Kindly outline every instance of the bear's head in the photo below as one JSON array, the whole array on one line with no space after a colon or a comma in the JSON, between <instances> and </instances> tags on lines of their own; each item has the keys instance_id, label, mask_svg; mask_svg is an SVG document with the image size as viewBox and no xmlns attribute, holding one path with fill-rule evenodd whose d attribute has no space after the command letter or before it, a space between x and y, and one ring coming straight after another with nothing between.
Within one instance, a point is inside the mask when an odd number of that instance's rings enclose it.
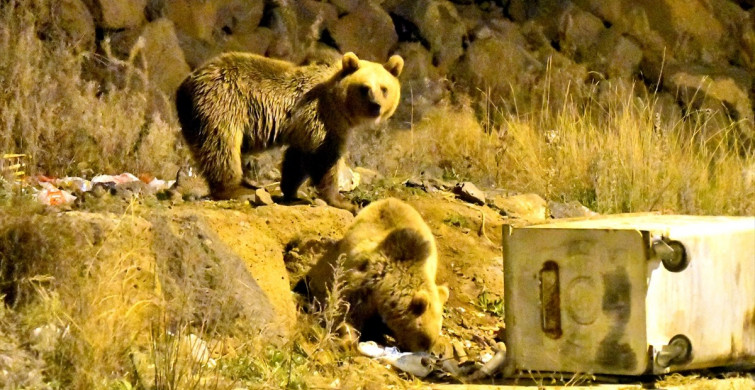
<instances>
[{"instance_id":1,"label":"bear's head","mask_svg":"<svg viewBox=\"0 0 755 390\"><path fill-rule=\"evenodd\" d=\"M435 269L437 262L437 254L433 242L424 237L420 232L411 228L393 230L380 245L380 252L393 266L391 271L386 272L384 279L380 281L381 286L377 289L380 300L378 309L380 316L402 349L415 352L428 351L436 342L441 332L443 308L450 294L446 286L438 286L435 281Z\"/></svg>"},{"instance_id":2,"label":"bear's head","mask_svg":"<svg viewBox=\"0 0 755 390\"><path fill-rule=\"evenodd\" d=\"M342 59L341 77L338 84L343 106L347 110L350 120L354 123L362 123L372 121L377 122L387 119L395 112L400 100L400 84L398 78L403 68L404 62L400 56L394 55L384 64L361 60L353 52L347 52Z\"/></svg>"}]
</instances>

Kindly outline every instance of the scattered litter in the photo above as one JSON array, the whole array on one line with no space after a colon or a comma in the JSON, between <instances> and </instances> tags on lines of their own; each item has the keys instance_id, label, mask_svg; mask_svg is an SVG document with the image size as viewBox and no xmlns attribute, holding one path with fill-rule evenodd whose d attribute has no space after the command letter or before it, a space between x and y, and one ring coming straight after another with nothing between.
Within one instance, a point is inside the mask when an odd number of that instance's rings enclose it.
<instances>
[{"instance_id":1,"label":"scattered litter","mask_svg":"<svg viewBox=\"0 0 755 390\"><path fill-rule=\"evenodd\" d=\"M434 369L437 362L437 358L427 353L399 352L397 348L393 347L382 347L373 341L368 341L358 343L358 350L364 355L384 361L400 370L411 374L420 378L424 378Z\"/></svg>"},{"instance_id":2,"label":"scattered litter","mask_svg":"<svg viewBox=\"0 0 755 390\"><path fill-rule=\"evenodd\" d=\"M422 379L432 374L432 378L446 377L450 376L457 379L476 380L496 375L503 367L506 359L506 348L504 343L498 343L496 354L488 353L481 357L481 362L465 361L461 364L457 359L447 358L439 358L431 354L423 352L418 353L406 352L400 352L396 347L383 347L372 341L358 343L357 350L366 356L383 361L400 370Z\"/></svg>"}]
</instances>

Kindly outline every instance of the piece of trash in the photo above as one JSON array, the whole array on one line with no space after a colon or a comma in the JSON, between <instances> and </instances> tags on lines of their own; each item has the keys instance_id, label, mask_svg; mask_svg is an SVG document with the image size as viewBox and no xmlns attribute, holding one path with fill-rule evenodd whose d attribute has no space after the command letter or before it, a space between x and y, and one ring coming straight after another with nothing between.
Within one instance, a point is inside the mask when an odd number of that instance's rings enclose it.
<instances>
[{"instance_id":1,"label":"piece of trash","mask_svg":"<svg viewBox=\"0 0 755 390\"><path fill-rule=\"evenodd\" d=\"M153 178L152 180L148 182L148 187L155 192L157 192L165 190L170 189L173 184L173 180L169 181L161 180L162 179Z\"/></svg>"},{"instance_id":2,"label":"piece of trash","mask_svg":"<svg viewBox=\"0 0 755 390\"><path fill-rule=\"evenodd\" d=\"M424 378L433 370L435 361L436 359L429 354L425 353L403 353L396 361L390 362L394 367L420 378Z\"/></svg>"},{"instance_id":3,"label":"piece of trash","mask_svg":"<svg viewBox=\"0 0 755 390\"><path fill-rule=\"evenodd\" d=\"M426 377L434 368L437 358L427 353L400 352L396 347L382 347L373 341L368 341L358 343L358 350L364 355L384 361L396 368L420 378Z\"/></svg>"},{"instance_id":4,"label":"piece of trash","mask_svg":"<svg viewBox=\"0 0 755 390\"><path fill-rule=\"evenodd\" d=\"M123 173L119 175L99 175L94 177L91 181L93 183L108 183L121 184L128 183L136 181L139 181L139 178L130 173Z\"/></svg>"},{"instance_id":5,"label":"piece of trash","mask_svg":"<svg viewBox=\"0 0 755 390\"><path fill-rule=\"evenodd\" d=\"M497 343L498 350L496 352L480 369L469 376L468 379L472 380L476 380L484 378L493 376L499 372L503 367L506 361L506 355L507 349L504 343Z\"/></svg>"},{"instance_id":6,"label":"piece of trash","mask_svg":"<svg viewBox=\"0 0 755 390\"><path fill-rule=\"evenodd\" d=\"M352 191L358 187L361 181L361 177L359 173L354 171L345 163L344 159L340 159L338 162L337 184L339 191L346 192Z\"/></svg>"},{"instance_id":7,"label":"piece of trash","mask_svg":"<svg viewBox=\"0 0 755 390\"><path fill-rule=\"evenodd\" d=\"M91 190L93 186L92 182L88 180L78 177L63 177L65 178L55 180L55 185L61 189L77 191L83 192L87 192Z\"/></svg>"},{"instance_id":8,"label":"piece of trash","mask_svg":"<svg viewBox=\"0 0 755 390\"><path fill-rule=\"evenodd\" d=\"M51 186L51 188L41 190L37 195L37 199L40 203L52 206L67 204L72 202L77 198L69 192L64 190L61 190Z\"/></svg>"}]
</instances>

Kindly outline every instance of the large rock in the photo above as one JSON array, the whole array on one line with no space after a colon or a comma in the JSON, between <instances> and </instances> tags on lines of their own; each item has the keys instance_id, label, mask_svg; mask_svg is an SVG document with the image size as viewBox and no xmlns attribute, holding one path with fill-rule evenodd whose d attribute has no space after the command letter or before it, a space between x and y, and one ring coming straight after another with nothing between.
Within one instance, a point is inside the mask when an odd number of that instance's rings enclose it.
<instances>
[{"instance_id":1,"label":"large rock","mask_svg":"<svg viewBox=\"0 0 755 390\"><path fill-rule=\"evenodd\" d=\"M591 59L593 50L605 28L601 20L597 17L576 7L572 7L562 14L560 20L559 29L561 52L574 58L579 62Z\"/></svg>"},{"instance_id":2,"label":"large rock","mask_svg":"<svg viewBox=\"0 0 755 390\"><path fill-rule=\"evenodd\" d=\"M86 5L80 0L62 0L52 4L52 12L54 23L65 32L73 46L79 50L90 50L94 48L95 32L95 27L93 18Z\"/></svg>"},{"instance_id":3,"label":"large rock","mask_svg":"<svg viewBox=\"0 0 755 390\"><path fill-rule=\"evenodd\" d=\"M516 88L527 84L529 79L533 76L533 70L539 70L542 65L524 48L496 33L492 33L487 38L477 39L470 44L455 73L464 80L468 80L475 88L479 88L487 93L497 96L508 96L512 87Z\"/></svg>"},{"instance_id":4,"label":"large rock","mask_svg":"<svg viewBox=\"0 0 755 390\"><path fill-rule=\"evenodd\" d=\"M592 61L593 70L600 71L610 78L627 78L632 76L637 73L643 57L643 53L642 49L632 38L623 36L616 30L611 29L604 33L598 41L595 50L595 57Z\"/></svg>"},{"instance_id":5,"label":"large rock","mask_svg":"<svg viewBox=\"0 0 755 390\"><path fill-rule=\"evenodd\" d=\"M300 38L316 41L320 39L322 34L323 30L333 25L339 16L337 9L334 5L313 0L300 0L295 3L299 25L299 32Z\"/></svg>"},{"instance_id":6,"label":"large rock","mask_svg":"<svg viewBox=\"0 0 755 390\"><path fill-rule=\"evenodd\" d=\"M209 43L213 41L213 32L218 10L218 1L177 0L169 0L164 3L163 15L174 22L181 33L191 38Z\"/></svg>"},{"instance_id":7,"label":"large rock","mask_svg":"<svg viewBox=\"0 0 755 390\"><path fill-rule=\"evenodd\" d=\"M240 51L249 52L257 54L265 54L273 39L273 32L268 28L260 27L250 32L238 32L228 36L226 38L220 45L222 47L222 51Z\"/></svg>"},{"instance_id":8,"label":"large rock","mask_svg":"<svg viewBox=\"0 0 755 390\"><path fill-rule=\"evenodd\" d=\"M112 29L131 28L141 25L145 20L145 10L148 0L130 0L126 1L118 0L85 0L86 4L92 12L97 26L106 29Z\"/></svg>"},{"instance_id":9,"label":"large rock","mask_svg":"<svg viewBox=\"0 0 755 390\"><path fill-rule=\"evenodd\" d=\"M370 4L357 9L337 20L330 30L331 35L342 52L353 51L358 57L368 60L381 62L386 60L390 51L397 43L398 37L391 18L383 9L376 5Z\"/></svg>"},{"instance_id":10,"label":"large rock","mask_svg":"<svg viewBox=\"0 0 755 390\"><path fill-rule=\"evenodd\" d=\"M463 46L463 40L467 32L465 23L461 19L454 5L444 0L405 0L395 6L394 13L416 25L423 37L427 42L434 57L434 62L443 72L464 53Z\"/></svg>"},{"instance_id":11,"label":"large rock","mask_svg":"<svg viewBox=\"0 0 755 390\"><path fill-rule=\"evenodd\" d=\"M144 42L143 55L146 61L149 78L151 83L169 96L173 95L182 81L191 70L185 60L184 55L175 32L173 22L163 18L147 24L142 31L141 38Z\"/></svg>"},{"instance_id":12,"label":"large rock","mask_svg":"<svg viewBox=\"0 0 755 390\"><path fill-rule=\"evenodd\" d=\"M223 0L221 1L216 1L218 4L213 27L214 32L232 36L253 33L260 23L263 16L265 1L231 0Z\"/></svg>"},{"instance_id":13,"label":"large rock","mask_svg":"<svg viewBox=\"0 0 755 390\"><path fill-rule=\"evenodd\" d=\"M496 196L488 200L488 205L493 208L498 210L510 217L522 219L530 222L541 221L549 217L547 202L537 194L528 193L530 194L523 194L506 197L501 195Z\"/></svg>"},{"instance_id":14,"label":"large rock","mask_svg":"<svg viewBox=\"0 0 755 390\"><path fill-rule=\"evenodd\" d=\"M687 107L707 109L724 112L736 121L741 120L753 124L753 107L749 97L748 90L752 83L752 77L742 72L733 72L726 74L714 72L709 69L696 67L688 67L682 69L670 70L670 75L664 79L664 88L670 92L676 93L678 97Z\"/></svg>"},{"instance_id":15,"label":"large rock","mask_svg":"<svg viewBox=\"0 0 755 390\"><path fill-rule=\"evenodd\" d=\"M289 6L280 6L274 8L269 11L269 25L265 26L271 29L273 38L266 53L267 56L276 58L285 59L297 63L302 61L306 56L306 52L302 47L299 34L299 23L296 9Z\"/></svg>"}]
</instances>

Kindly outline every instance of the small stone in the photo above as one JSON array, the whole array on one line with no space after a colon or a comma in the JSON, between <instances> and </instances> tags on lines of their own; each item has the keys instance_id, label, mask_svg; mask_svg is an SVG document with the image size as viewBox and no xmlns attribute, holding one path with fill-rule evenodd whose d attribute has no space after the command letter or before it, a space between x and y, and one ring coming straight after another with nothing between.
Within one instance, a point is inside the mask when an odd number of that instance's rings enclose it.
<instances>
[{"instance_id":1,"label":"small stone","mask_svg":"<svg viewBox=\"0 0 755 390\"><path fill-rule=\"evenodd\" d=\"M269 192L263 188L260 188L255 190L254 194L253 203L256 206L271 205L274 203L272 198Z\"/></svg>"},{"instance_id":2,"label":"small stone","mask_svg":"<svg viewBox=\"0 0 755 390\"><path fill-rule=\"evenodd\" d=\"M484 193L471 182L462 182L458 183L454 189L454 193L458 195L462 200L480 205L484 205L486 203L486 199Z\"/></svg>"}]
</instances>

